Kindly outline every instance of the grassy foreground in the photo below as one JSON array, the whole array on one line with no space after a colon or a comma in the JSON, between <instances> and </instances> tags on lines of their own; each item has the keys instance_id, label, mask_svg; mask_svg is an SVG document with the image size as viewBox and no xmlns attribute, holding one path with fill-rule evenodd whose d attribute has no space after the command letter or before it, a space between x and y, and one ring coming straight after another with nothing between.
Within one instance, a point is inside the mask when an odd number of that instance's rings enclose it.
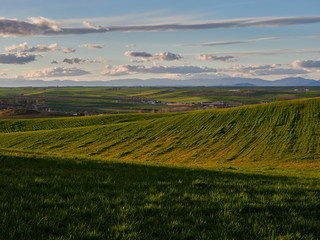
<instances>
[{"instance_id":1,"label":"grassy foreground","mask_svg":"<svg viewBox=\"0 0 320 240\"><path fill-rule=\"evenodd\" d=\"M284 172L281 177L278 173L251 174L238 172L237 168L221 171L210 171L198 169L143 166L142 165L89 161L78 159L71 160L63 159L0 156L0 239L320 239L320 177L316 173L307 177L294 173Z\"/></svg>"}]
</instances>

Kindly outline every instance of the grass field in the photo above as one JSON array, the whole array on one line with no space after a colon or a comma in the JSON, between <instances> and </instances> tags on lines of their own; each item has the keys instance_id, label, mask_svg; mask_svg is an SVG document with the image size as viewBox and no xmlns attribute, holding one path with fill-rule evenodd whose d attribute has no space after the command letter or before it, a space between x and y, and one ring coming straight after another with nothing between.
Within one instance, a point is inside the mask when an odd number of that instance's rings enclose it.
<instances>
[{"instance_id":1,"label":"grass field","mask_svg":"<svg viewBox=\"0 0 320 240\"><path fill-rule=\"evenodd\" d=\"M320 131L320 98L313 98L254 105L228 109L158 114L130 114L83 117L0 120L0 239L320 239Z\"/></svg>"}]
</instances>

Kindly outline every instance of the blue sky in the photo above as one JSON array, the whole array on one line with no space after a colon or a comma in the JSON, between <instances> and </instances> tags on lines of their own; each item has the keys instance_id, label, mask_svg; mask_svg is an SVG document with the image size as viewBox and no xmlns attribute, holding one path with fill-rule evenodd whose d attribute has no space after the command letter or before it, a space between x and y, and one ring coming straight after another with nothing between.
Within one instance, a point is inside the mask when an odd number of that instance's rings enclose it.
<instances>
[{"instance_id":1,"label":"blue sky","mask_svg":"<svg viewBox=\"0 0 320 240\"><path fill-rule=\"evenodd\" d=\"M288 77L302 77L320 80L320 13L320 0L294 1L253 0L195 1L164 1L127 1L123 0L113 1L93 0L89 1L57 0L53 1L27 0L3 0L0 12L0 78L40 79L45 80L61 79L80 80L109 80L131 78L147 79L152 78L193 79L211 79L225 77L256 77L272 80Z\"/></svg>"}]
</instances>

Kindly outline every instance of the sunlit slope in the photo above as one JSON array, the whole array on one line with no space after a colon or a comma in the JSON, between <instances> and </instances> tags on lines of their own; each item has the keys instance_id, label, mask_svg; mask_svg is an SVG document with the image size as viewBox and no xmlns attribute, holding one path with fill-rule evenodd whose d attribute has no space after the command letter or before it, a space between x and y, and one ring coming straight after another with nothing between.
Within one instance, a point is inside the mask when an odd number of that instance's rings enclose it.
<instances>
[{"instance_id":1,"label":"sunlit slope","mask_svg":"<svg viewBox=\"0 0 320 240\"><path fill-rule=\"evenodd\" d=\"M231 109L199 111L177 114L166 115L159 118L154 117L119 123L115 121L108 124L59 129L4 133L0 134L1 139L0 148L4 149L33 151L68 156L81 156L117 160L159 162L198 165L213 165L217 163L240 163L259 164L291 162L310 162L319 163L320 155L320 98L315 99L299 100L249 106ZM129 115L119 116L119 119Z\"/></svg>"},{"instance_id":2,"label":"sunlit slope","mask_svg":"<svg viewBox=\"0 0 320 240\"><path fill-rule=\"evenodd\" d=\"M18 132L27 131L48 130L79 127L89 126L104 125L116 123L128 122L144 120L166 117L174 115L186 114L182 112L180 113L151 114L120 114L95 116L85 117L71 117L49 118L21 119L0 119L0 132Z\"/></svg>"}]
</instances>

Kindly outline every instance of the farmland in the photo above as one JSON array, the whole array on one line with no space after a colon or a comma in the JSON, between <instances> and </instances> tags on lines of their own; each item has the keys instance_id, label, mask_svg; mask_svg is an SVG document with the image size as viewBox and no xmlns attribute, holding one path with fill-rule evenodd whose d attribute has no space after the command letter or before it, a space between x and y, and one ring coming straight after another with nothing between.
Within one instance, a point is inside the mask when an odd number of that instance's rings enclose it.
<instances>
[{"instance_id":1,"label":"farmland","mask_svg":"<svg viewBox=\"0 0 320 240\"><path fill-rule=\"evenodd\" d=\"M183 87L104 87L58 87L36 88L28 87L30 88L0 88L0 108L2 103L4 106L15 107L15 106L37 108L33 110L68 112L87 112L91 114L108 113L142 113L194 110L198 110L207 108L207 106L199 103L224 102L231 106L236 106L283 100L316 97L320 97L320 87ZM166 103L180 103L195 104L192 106L179 106L169 105Z\"/></svg>"},{"instance_id":2,"label":"farmland","mask_svg":"<svg viewBox=\"0 0 320 240\"><path fill-rule=\"evenodd\" d=\"M310 98L251 105L233 108L170 113L145 114L141 113L79 117L40 118L30 119L0 119L0 147L1 175L0 184L1 239L44 239L178 239L319 239L320 199L320 136L319 128L320 98Z\"/></svg>"}]
</instances>

